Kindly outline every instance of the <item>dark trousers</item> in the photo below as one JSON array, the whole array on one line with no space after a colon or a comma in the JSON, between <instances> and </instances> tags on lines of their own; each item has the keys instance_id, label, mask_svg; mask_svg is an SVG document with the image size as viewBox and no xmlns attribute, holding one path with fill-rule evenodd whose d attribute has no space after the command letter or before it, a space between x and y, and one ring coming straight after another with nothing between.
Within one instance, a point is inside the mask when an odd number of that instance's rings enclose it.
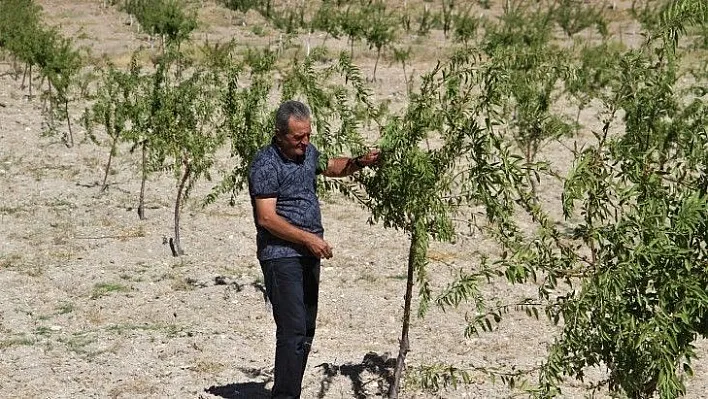
<instances>
[{"instance_id":1,"label":"dark trousers","mask_svg":"<svg viewBox=\"0 0 708 399\"><path fill-rule=\"evenodd\" d=\"M291 399L300 398L303 375L315 332L320 270L320 259L307 257L291 257L260 261L264 277L267 295L272 305L274 319L277 327L274 379L272 398L283 399Z\"/></svg>"}]
</instances>

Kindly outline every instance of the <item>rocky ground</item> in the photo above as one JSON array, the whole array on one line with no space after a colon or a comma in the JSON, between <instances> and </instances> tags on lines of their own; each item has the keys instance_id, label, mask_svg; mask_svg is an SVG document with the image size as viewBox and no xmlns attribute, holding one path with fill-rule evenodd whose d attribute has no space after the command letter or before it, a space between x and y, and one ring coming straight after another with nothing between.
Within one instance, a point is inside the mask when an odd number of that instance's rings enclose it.
<instances>
[{"instance_id":1,"label":"rocky ground","mask_svg":"<svg viewBox=\"0 0 708 399\"><path fill-rule=\"evenodd\" d=\"M100 194L98 184L109 149L86 141L82 128L76 127L77 145L68 149L57 136L44 135L40 98L28 99L18 80L12 79L9 60L0 63L0 169L0 398L263 398L270 387L275 328L264 297L261 273L255 257L254 229L248 197L241 195L233 208L223 200L202 209L198 200L212 188L209 182L200 183L184 210L181 239L187 255L173 259L165 242L172 234L172 207L175 191L171 176L153 176L148 185L147 220L139 221L135 210L139 181L136 158L122 149L107 192ZM366 210L336 195L323 200L323 217L328 241L334 246L335 256L323 263L318 331L304 382L304 398L364 398L377 396L386 387L391 357L397 353L409 241L404 234L368 224ZM465 314L471 307L445 312L434 308L425 319L414 319L408 363L413 366L438 362L498 368L530 369L541 363L557 328L542 319L538 321L512 311L498 329L471 339L464 339ZM120 60L148 39L126 24L127 16L96 1L41 0L48 22L57 25L97 56L103 53ZM448 281L458 268L472 269L480 263L478 251L489 244L480 236L463 237L454 245L434 244L430 254L434 284ZM504 398L523 394L476 372L468 385L433 393L407 387L403 398ZM232 15L209 3L200 12L206 23L198 35L235 36L255 42L266 40L243 29L234 30ZM482 288L489 300L515 301L536 295L536 286L513 286L496 279ZM688 381L688 398L703 398L708 390L708 364L701 358L695 365L695 377ZM396 98L403 80L396 68L380 68L380 95ZM588 393L581 382L568 382L562 397L582 397ZM546 156L568 157L563 148L550 147ZM373 67L373 59L361 57L365 69ZM698 353L705 356L708 345L701 340ZM82 104L76 104L71 116L79 118ZM557 198L560 192L547 192L548 198ZM413 67L425 69L427 61Z\"/></svg>"}]
</instances>

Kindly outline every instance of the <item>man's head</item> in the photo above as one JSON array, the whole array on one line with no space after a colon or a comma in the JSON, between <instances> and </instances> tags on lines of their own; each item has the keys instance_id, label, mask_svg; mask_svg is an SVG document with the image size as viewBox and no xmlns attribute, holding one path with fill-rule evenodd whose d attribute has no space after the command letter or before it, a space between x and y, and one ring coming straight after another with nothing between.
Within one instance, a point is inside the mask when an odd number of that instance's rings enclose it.
<instances>
[{"instance_id":1,"label":"man's head","mask_svg":"<svg viewBox=\"0 0 708 399\"><path fill-rule=\"evenodd\" d=\"M295 159L304 155L309 142L311 131L311 124L310 109L304 104L295 100L290 100L281 104L276 114L275 128L276 130L276 141L280 149L287 158Z\"/></svg>"}]
</instances>

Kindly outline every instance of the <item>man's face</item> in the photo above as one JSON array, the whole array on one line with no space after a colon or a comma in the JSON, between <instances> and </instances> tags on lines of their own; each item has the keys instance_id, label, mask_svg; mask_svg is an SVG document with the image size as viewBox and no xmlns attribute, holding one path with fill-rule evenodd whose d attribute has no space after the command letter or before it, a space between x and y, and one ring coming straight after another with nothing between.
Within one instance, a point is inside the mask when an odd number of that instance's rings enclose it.
<instances>
[{"instance_id":1,"label":"man's face","mask_svg":"<svg viewBox=\"0 0 708 399\"><path fill-rule=\"evenodd\" d=\"M281 137L280 144L281 150L285 156L291 159L295 159L304 155L307 147L310 141L311 129L311 119L306 119L302 120L290 117L288 124L288 133Z\"/></svg>"}]
</instances>

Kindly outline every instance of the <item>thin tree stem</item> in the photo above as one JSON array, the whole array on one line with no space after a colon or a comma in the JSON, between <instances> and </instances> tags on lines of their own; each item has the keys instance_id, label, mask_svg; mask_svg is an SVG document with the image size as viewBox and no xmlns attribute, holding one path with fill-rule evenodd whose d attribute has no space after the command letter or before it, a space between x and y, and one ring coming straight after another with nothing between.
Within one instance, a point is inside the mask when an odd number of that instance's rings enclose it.
<instances>
[{"instance_id":1,"label":"thin tree stem","mask_svg":"<svg viewBox=\"0 0 708 399\"><path fill-rule=\"evenodd\" d=\"M170 242L172 253L175 257L185 254L181 247L180 236L180 230L179 226L180 220L180 211L184 190L191 174L191 166L189 162L185 160L185 170L178 188L177 197L175 201L174 216L174 240Z\"/></svg>"},{"instance_id":2,"label":"thin tree stem","mask_svg":"<svg viewBox=\"0 0 708 399\"><path fill-rule=\"evenodd\" d=\"M404 60L402 63L402 68L404 76L404 80L406 88L406 94L409 95L410 95L411 90L407 73L406 68L406 64Z\"/></svg>"},{"instance_id":3,"label":"thin tree stem","mask_svg":"<svg viewBox=\"0 0 708 399\"><path fill-rule=\"evenodd\" d=\"M141 170L142 168L141 184L139 196L138 211L138 215L140 220L145 220L144 205L145 189L147 177L147 140L144 140L142 144L142 161Z\"/></svg>"},{"instance_id":4,"label":"thin tree stem","mask_svg":"<svg viewBox=\"0 0 708 399\"><path fill-rule=\"evenodd\" d=\"M420 248L424 245L421 234L425 234L425 232L421 232L414 222L409 252L406 290L404 302L404 310L402 331L399 343L399 351L394 372L393 381L389 389L388 395L389 399L397 399L400 388L401 379L405 365L405 360L410 347L409 340L410 318L411 312L412 292L414 281L415 265L421 260L420 258L425 256L425 248Z\"/></svg>"},{"instance_id":5,"label":"thin tree stem","mask_svg":"<svg viewBox=\"0 0 708 399\"><path fill-rule=\"evenodd\" d=\"M531 163L533 159L534 155L532 149L532 143L530 142L526 144L525 152L525 156L527 164L526 174L529 182L531 186L531 190L534 197L536 197L537 193L537 185L534 174L532 172L528 167Z\"/></svg>"},{"instance_id":6,"label":"thin tree stem","mask_svg":"<svg viewBox=\"0 0 708 399\"><path fill-rule=\"evenodd\" d=\"M67 145L68 147L72 147L74 146L74 142L72 129L71 120L68 108L68 99L65 99L64 102L67 121L69 136L69 140Z\"/></svg>"},{"instance_id":7,"label":"thin tree stem","mask_svg":"<svg viewBox=\"0 0 708 399\"><path fill-rule=\"evenodd\" d=\"M22 80L20 87L22 89L26 88L25 87L25 81L27 76L28 68L29 65L27 64L26 63L23 71Z\"/></svg>"},{"instance_id":8,"label":"thin tree stem","mask_svg":"<svg viewBox=\"0 0 708 399\"><path fill-rule=\"evenodd\" d=\"M579 106L578 110L576 114L575 128L575 132L576 136L579 134L580 126L579 122L582 110L583 110L583 105Z\"/></svg>"},{"instance_id":9,"label":"thin tree stem","mask_svg":"<svg viewBox=\"0 0 708 399\"><path fill-rule=\"evenodd\" d=\"M48 87L48 94L49 94L45 100L47 104L48 110L45 109L45 104L43 101L43 112L47 112L48 113L49 125L50 129L54 129L54 109L52 95L52 89L51 82L49 82ZM40 84L40 88L41 90L41 86Z\"/></svg>"},{"instance_id":10,"label":"thin tree stem","mask_svg":"<svg viewBox=\"0 0 708 399\"><path fill-rule=\"evenodd\" d=\"M109 174L112 163L113 156L116 150L117 144L117 137L113 137L110 150L109 155L104 173L103 181L101 185L100 192L101 193L105 192L108 189L107 180Z\"/></svg>"}]
</instances>

